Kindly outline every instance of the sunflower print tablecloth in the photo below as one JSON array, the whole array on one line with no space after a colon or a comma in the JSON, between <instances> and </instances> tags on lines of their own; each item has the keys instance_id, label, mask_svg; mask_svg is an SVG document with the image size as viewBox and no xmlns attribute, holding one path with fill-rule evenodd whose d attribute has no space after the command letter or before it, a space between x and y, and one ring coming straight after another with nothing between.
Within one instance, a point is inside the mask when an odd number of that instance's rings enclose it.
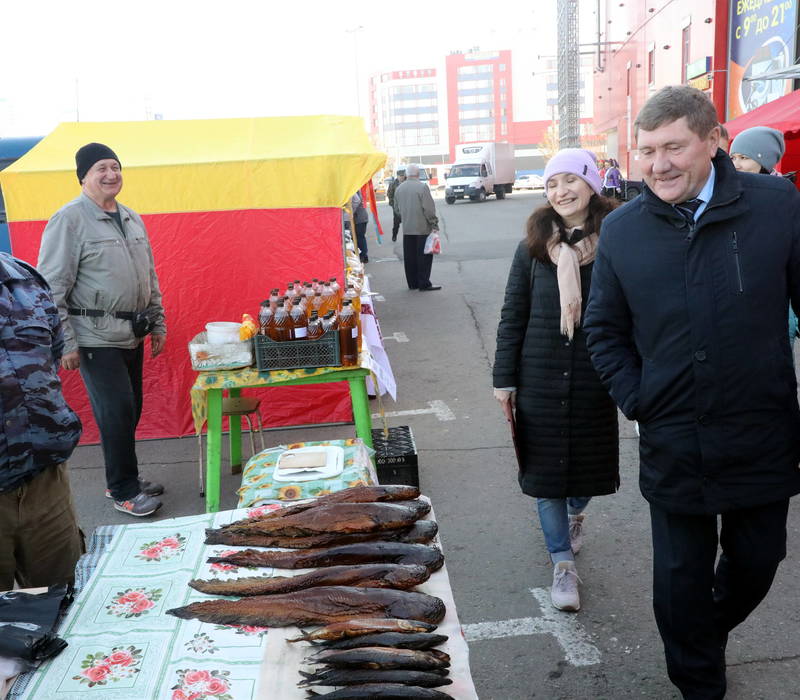
<instances>
[{"instance_id":1,"label":"sunflower print tablecloth","mask_svg":"<svg viewBox=\"0 0 800 700\"><path fill-rule=\"evenodd\" d=\"M260 509L242 509L119 527L93 573L71 607L58 632L69 646L28 678L23 693L13 696L26 700L85 700L89 698L127 700L251 700L259 697L259 676L265 648L267 628L248 626L224 626L179 619L165 614L166 610L209 597L191 589L187 582L193 578L214 579L274 575L274 569L237 567L224 564L207 564L207 557L239 548L204 544L205 529L260 514Z\"/></svg>"},{"instance_id":2,"label":"sunflower print tablecloth","mask_svg":"<svg viewBox=\"0 0 800 700\"><path fill-rule=\"evenodd\" d=\"M336 491L355 486L377 484L377 477L371 458L373 452L358 438L352 439L302 442L279 446L262 451L249 459L243 471L241 488L237 491L239 498L238 507L248 507L276 501L291 501L317 497ZM338 446L344 449L344 468L341 474L331 478L294 483L282 482L274 482L272 477L275 466L280 455L288 449L296 449L310 446Z\"/></svg>"}]
</instances>

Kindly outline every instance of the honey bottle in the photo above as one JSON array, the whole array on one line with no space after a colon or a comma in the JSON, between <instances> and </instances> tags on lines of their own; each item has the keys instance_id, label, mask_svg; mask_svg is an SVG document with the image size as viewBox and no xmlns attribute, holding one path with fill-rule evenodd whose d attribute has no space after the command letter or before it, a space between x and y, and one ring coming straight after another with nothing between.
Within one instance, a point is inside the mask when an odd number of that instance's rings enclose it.
<instances>
[{"instance_id":1,"label":"honey bottle","mask_svg":"<svg viewBox=\"0 0 800 700\"><path fill-rule=\"evenodd\" d=\"M349 300L344 300L342 310L339 316L339 328L340 358L343 366L354 366L358 364L358 329L355 312Z\"/></svg>"}]
</instances>

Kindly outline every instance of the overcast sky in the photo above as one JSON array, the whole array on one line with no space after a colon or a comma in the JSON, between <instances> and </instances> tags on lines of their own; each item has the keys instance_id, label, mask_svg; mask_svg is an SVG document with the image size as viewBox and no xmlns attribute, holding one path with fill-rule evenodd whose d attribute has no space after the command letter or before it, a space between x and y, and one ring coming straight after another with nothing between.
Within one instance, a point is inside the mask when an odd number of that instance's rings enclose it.
<instances>
[{"instance_id":1,"label":"overcast sky","mask_svg":"<svg viewBox=\"0 0 800 700\"><path fill-rule=\"evenodd\" d=\"M102 121L147 119L158 113L166 119L265 116L330 113L357 114L359 100L362 115L366 113L366 81L371 72L433 66L450 51L478 46L484 50L540 47L545 54L555 51L555 0L508 0L493 3L470 0L341 0L332 3L315 0L83 0L71 3L55 0L6 0L2 14L3 69L0 73L0 137L46 134L62 121ZM582 1L582 12L591 13L594 3ZM357 74L363 91L355 91Z\"/></svg>"}]
</instances>

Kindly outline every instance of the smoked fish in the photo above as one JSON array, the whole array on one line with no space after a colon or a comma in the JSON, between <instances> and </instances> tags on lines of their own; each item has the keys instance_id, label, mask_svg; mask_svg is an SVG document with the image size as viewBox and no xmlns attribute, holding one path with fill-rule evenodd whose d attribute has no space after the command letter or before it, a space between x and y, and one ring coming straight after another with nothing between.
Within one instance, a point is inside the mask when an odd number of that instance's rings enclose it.
<instances>
[{"instance_id":1,"label":"smoked fish","mask_svg":"<svg viewBox=\"0 0 800 700\"><path fill-rule=\"evenodd\" d=\"M413 669L426 671L440 669L447 669L450 665L450 658L448 654L439 650L433 650L425 651L376 646L351 649L325 649L307 658L311 662L337 668L378 669Z\"/></svg>"},{"instance_id":2,"label":"smoked fish","mask_svg":"<svg viewBox=\"0 0 800 700\"><path fill-rule=\"evenodd\" d=\"M351 649L369 646L379 646L421 650L426 650L444 643L450 637L446 635L422 632L418 633L410 633L385 632L381 633L368 634L356 637L332 641L313 642L315 645L329 649Z\"/></svg>"},{"instance_id":3,"label":"smoked fish","mask_svg":"<svg viewBox=\"0 0 800 700\"><path fill-rule=\"evenodd\" d=\"M378 698L386 700L453 700L452 696L434 689L393 683L369 683L360 685L349 686L327 693L318 693L312 690L307 690L308 697L320 700L357 700Z\"/></svg>"},{"instance_id":4,"label":"smoked fish","mask_svg":"<svg viewBox=\"0 0 800 700\"><path fill-rule=\"evenodd\" d=\"M338 533L328 533L299 537L249 533L229 531L224 528L206 530L206 544L218 544L239 546L281 547L295 549L302 549L379 540L413 543L428 543L438 534L438 524L432 520L419 520L409 527L377 532L344 534Z\"/></svg>"},{"instance_id":5,"label":"smoked fish","mask_svg":"<svg viewBox=\"0 0 800 700\"><path fill-rule=\"evenodd\" d=\"M427 567L420 565L405 565L389 563L381 563L352 566L334 566L315 570L308 573L285 577L251 577L223 580L191 580L189 586L201 592L213 595L242 596L251 596L286 593L319 586L353 586L407 590L426 581L431 573Z\"/></svg>"},{"instance_id":6,"label":"smoked fish","mask_svg":"<svg viewBox=\"0 0 800 700\"><path fill-rule=\"evenodd\" d=\"M306 633L294 638L287 639L288 642L330 640L337 640L381 632L391 632L409 634L434 631L437 625L414 619L400 619L356 617L348 620L329 624L314 631Z\"/></svg>"},{"instance_id":7,"label":"smoked fish","mask_svg":"<svg viewBox=\"0 0 800 700\"><path fill-rule=\"evenodd\" d=\"M264 514L257 519L270 519L302 512L315 507L332 503L353 503L376 502L409 501L419 497L420 493L419 488L408 485L376 485L353 487L325 495L310 501L287 506ZM238 522L243 523L252 522L256 519L246 519ZM237 523L231 523L228 527Z\"/></svg>"},{"instance_id":8,"label":"smoked fish","mask_svg":"<svg viewBox=\"0 0 800 700\"><path fill-rule=\"evenodd\" d=\"M452 684L452 680L440 673L405 669L395 670L387 670L329 669L325 669L312 673L299 671L304 678L297 686L306 687L316 685L332 686L336 687L341 686L359 685L371 683L391 683L425 687L437 687Z\"/></svg>"},{"instance_id":9,"label":"smoked fish","mask_svg":"<svg viewBox=\"0 0 800 700\"><path fill-rule=\"evenodd\" d=\"M284 594L246 597L240 600L220 599L192 603L186 606L172 609L166 612L182 619L197 619L204 622L219 624L276 627L295 625L327 624L332 622L345 621L358 616L395 618L419 620L435 624L441 621L445 614L445 606L441 599L423 593L388 589L335 586L321 586Z\"/></svg>"},{"instance_id":10,"label":"smoked fish","mask_svg":"<svg viewBox=\"0 0 800 700\"><path fill-rule=\"evenodd\" d=\"M259 519L247 522L240 521L225 527L226 532L235 532L261 534L273 534L285 536L303 536L328 533L337 533L346 534L398 529L410 526L430 511L430 504L423 501L407 501L395 503L331 503L289 515L266 519Z\"/></svg>"},{"instance_id":11,"label":"smoked fish","mask_svg":"<svg viewBox=\"0 0 800 700\"><path fill-rule=\"evenodd\" d=\"M249 566L293 569L355 564L390 562L400 564L417 564L426 566L430 571L436 571L443 565L444 557L438 548L421 544L378 541L304 550L280 551L262 551L250 549L242 550L229 555L209 557L207 561L211 563L224 563L239 566Z\"/></svg>"}]
</instances>

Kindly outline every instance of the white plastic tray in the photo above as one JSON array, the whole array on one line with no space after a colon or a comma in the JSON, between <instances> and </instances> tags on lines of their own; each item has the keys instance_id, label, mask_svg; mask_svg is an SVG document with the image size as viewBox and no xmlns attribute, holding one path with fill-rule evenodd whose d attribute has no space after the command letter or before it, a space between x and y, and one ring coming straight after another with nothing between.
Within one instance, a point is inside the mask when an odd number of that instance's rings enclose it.
<instances>
[{"instance_id":1,"label":"white plastic tray","mask_svg":"<svg viewBox=\"0 0 800 700\"><path fill-rule=\"evenodd\" d=\"M278 459L273 474L273 481L284 482L302 482L323 479L337 476L342 473L344 466L344 451L340 446L311 446L288 450L282 453ZM327 453L326 465L322 467L281 469L281 462L286 454L300 454L306 452L321 452L322 450Z\"/></svg>"}]
</instances>

